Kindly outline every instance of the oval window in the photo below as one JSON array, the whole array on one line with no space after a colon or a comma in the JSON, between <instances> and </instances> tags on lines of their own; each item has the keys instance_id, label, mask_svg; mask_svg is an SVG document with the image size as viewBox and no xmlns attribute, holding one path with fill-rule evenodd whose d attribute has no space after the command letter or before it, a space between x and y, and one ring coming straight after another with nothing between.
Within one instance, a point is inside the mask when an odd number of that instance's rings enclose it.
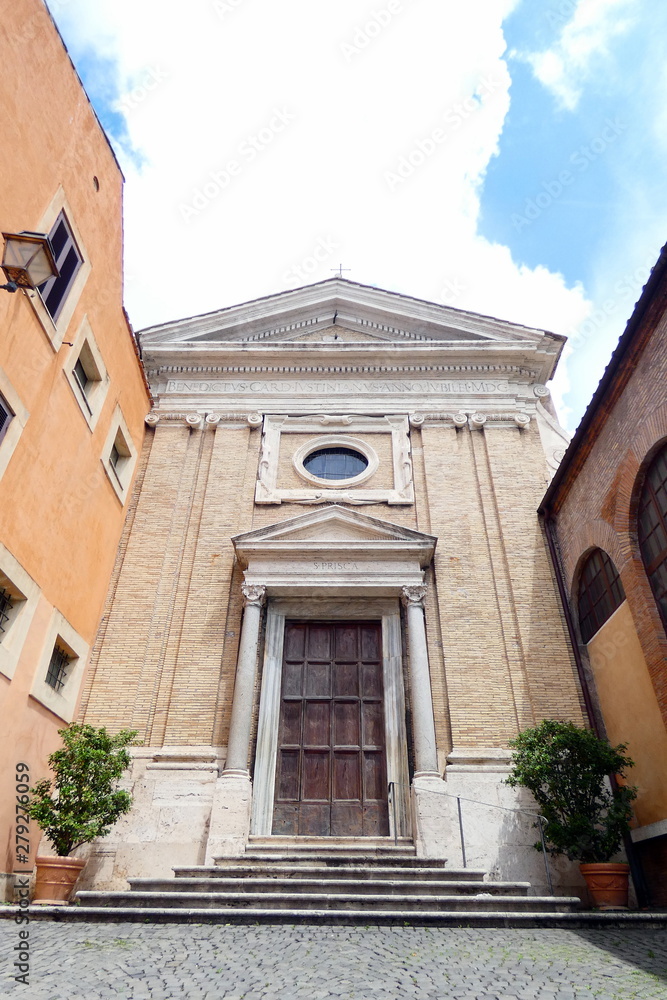
<instances>
[{"instance_id":1,"label":"oval window","mask_svg":"<svg viewBox=\"0 0 667 1000\"><path fill-rule=\"evenodd\" d=\"M363 473L368 466L368 459L358 451L343 447L332 447L319 449L310 453L303 461L303 466L308 473L318 478L326 480L345 480L353 478Z\"/></svg>"}]
</instances>

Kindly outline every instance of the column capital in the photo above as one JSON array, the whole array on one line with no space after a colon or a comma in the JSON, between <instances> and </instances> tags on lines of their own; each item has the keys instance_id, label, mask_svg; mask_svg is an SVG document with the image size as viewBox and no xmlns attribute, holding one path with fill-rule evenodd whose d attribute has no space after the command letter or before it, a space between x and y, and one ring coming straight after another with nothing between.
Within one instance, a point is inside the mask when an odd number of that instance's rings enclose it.
<instances>
[{"instance_id":1,"label":"column capital","mask_svg":"<svg viewBox=\"0 0 667 1000\"><path fill-rule=\"evenodd\" d=\"M406 607L415 606L423 608L425 596L427 591L426 585L412 585L402 587L402 601Z\"/></svg>"},{"instance_id":2,"label":"column capital","mask_svg":"<svg viewBox=\"0 0 667 1000\"><path fill-rule=\"evenodd\" d=\"M265 585L258 585L242 584L241 588L244 599L244 607L252 606L261 607L265 599L266 589Z\"/></svg>"}]
</instances>

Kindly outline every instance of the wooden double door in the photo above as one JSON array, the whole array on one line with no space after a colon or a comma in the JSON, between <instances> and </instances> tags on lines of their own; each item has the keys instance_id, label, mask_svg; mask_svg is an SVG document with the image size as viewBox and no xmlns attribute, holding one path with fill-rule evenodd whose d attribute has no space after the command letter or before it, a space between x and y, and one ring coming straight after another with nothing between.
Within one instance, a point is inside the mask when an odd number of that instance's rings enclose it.
<instances>
[{"instance_id":1,"label":"wooden double door","mask_svg":"<svg viewBox=\"0 0 667 1000\"><path fill-rule=\"evenodd\" d=\"M272 834L307 836L384 836L389 834L387 795L381 622L372 621L333 622L287 621L285 627L273 823Z\"/></svg>"}]
</instances>

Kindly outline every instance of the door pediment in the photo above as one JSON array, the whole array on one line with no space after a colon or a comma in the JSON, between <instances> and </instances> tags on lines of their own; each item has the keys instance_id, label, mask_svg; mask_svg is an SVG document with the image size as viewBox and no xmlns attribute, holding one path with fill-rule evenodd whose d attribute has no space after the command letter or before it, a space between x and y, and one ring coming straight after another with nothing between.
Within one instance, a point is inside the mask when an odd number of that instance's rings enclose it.
<instances>
[{"instance_id":1,"label":"door pediment","mask_svg":"<svg viewBox=\"0 0 667 1000\"><path fill-rule=\"evenodd\" d=\"M310 594L314 596L345 595L397 595L404 586L420 585L423 581L423 570L432 560L437 539L433 536L333 504L232 538L238 560L245 571L245 583L266 586L270 595Z\"/></svg>"}]
</instances>

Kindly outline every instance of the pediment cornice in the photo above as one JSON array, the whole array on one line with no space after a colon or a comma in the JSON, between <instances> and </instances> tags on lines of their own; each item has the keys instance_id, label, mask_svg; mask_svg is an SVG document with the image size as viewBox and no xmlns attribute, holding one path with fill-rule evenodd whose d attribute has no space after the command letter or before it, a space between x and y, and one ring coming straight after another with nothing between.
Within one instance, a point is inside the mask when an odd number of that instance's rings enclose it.
<instances>
[{"instance_id":1,"label":"pediment cornice","mask_svg":"<svg viewBox=\"0 0 667 1000\"><path fill-rule=\"evenodd\" d=\"M251 344L274 340L297 347L300 330L311 345L313 334L337 325L346 330L375 335L379 342L420 343L494 342L535 343L545 338L560 344L564 339L541 330L337 278L320 283L266 297L205 314L147 328L140 335L145 349L158 349L173 345L193 345L235 343Z\"/></svg>"},{"instance_id":2,"label":"pediment cornice","mask_svg":"<svg viewBox=\"0 0 667 1000\"><path fill-rule=\"evenodd\" d=\"M295 559L337 562L344 556L345 560L417 561L422 568L430 564L435 550L436 537L337 505L330 505L233 537L232 542L241 566L245 569L252 561L262 563Z\"/></svg>"}]
</instances>

